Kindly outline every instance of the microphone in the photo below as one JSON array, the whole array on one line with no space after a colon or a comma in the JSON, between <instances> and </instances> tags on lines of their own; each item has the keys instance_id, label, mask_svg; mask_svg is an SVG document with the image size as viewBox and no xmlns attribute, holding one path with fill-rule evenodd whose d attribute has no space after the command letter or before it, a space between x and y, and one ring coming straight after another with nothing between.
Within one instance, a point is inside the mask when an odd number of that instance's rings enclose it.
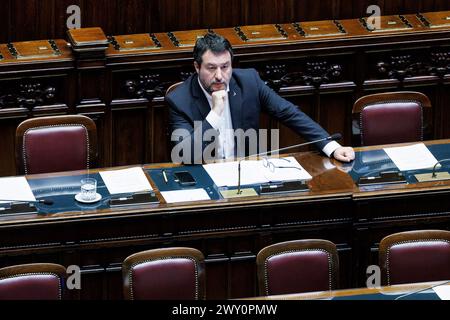
<instances>
[{"instance_id":1,"label":"microphone","mask_svg":"<svg viewBox=\"0 0 450 320\"><path fill-rule=\"evenodd\" d=\"M41 203L47 205L53 205L54 201L49 199L42 199L34 201L19 200L11 199L0 199L1 202L16 202L33 203Z\"/></svg>"},{"instance_id":2,"label":"microphone","mask_svg":"<svg viewBox=\"0 0 450 320\"><path fill-rule=\"evenodd\" d=\"M395 298L394 300L399 300L408 296L415 294L432 289L436 287L446 285L450 283L450 280L446 280L446 281L441 282L421 289L406 293Z\"/></svg>"},{"instance_id":3,"label":"microphone","mask_svg":"<svg viewBox=\"0 0 450 320\"><path fill-rule=\"evenodd\" d=\"M435 178L437 177L436 172L436 167L443 162L449 162L450 160L450 159L447 158L447 159L438 160L434 166L433 165L432 176L430 177Z\"/></svg>"},{"instance_id":4,"label":"microphone","mask_svg":"<svg viewBox=\"0 0 450 320\"><path fill-rule=\"evenodd\" d=\"M254 156L258 157L270 154L276 152L284 151L287 150L312 144L324 141L333 140L339 140L342 138L342 134L338 133L336 133L327 137L315 140L302 143L281 148L278 149L251 155L241 158L238 163L238 187L237 194L239 195L242 193L241 188L241 161L242 161Z\"/></svg>"}]
</instances>

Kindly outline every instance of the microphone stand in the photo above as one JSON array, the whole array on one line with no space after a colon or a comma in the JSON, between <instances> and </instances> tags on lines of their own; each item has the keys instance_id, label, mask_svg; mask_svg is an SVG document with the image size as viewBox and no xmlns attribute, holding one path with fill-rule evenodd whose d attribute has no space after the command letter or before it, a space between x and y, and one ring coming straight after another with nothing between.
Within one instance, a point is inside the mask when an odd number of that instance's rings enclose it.
<instances>
[{"instance_id":1,"label":"microphone stand","mask_svg":"<svg viewBox=\"0 0 450 320\"><path fill-rule=\"evenodd\" d=\"M238 184L237 195L241 195L242 194L241 185L241 161L243 161L249 158L254 156L258 157L270 154L276 152L284 151L298 147L300 147L324 141L333 140L340 140L343 136L339 133L337 133L330 136L312 141L302 143L281 148L278 149L251 155L241 158L238 162Z\"/></svg>"},{"instance_id":2,"label":"microphone stand","mask_svg":"<svg viewBox=\"0 0 450 320\"><path fill-rule=\"evenodd\" d=\"M443 162L449 162L450 160L450 159L441 159L443 160L438 160L434 166L432 172L432 178L437 178L436 172L434 171L436 171L436 167Z\"/></svg>"},{"instance_id":3,"label":"microphone stand","mask_svg":"<svg viewBox=\"0 0 450 320\"><path fill-rule=\"evenodd\" d=\"M431 175L431 177L429 173L424 173L416 174L414 175L419 182L428 182L444 180L450 180L450 173L448 172L436 172L436 169L438 165L444 162L449 162L450 160L450 159L446 158L448 159L442 159L437 161L435 165L433 167Z\"/></svg>"}]
</instances>

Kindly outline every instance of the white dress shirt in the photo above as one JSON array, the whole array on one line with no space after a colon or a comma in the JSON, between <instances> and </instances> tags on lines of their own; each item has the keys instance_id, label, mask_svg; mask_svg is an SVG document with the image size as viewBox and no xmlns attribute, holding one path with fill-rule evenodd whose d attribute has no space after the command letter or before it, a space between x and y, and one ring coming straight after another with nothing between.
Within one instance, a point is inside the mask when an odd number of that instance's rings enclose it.
<instances>
[{"instance_id":1,"label":"white dress shirt","mask_svg":"<svg viewBox=\"0 0 450 320\"><path fill-rule=\"evenodd\" d=\"M235 145L234 138L234 132L232 122L229 102L228 95L225 95L224 108L222 116L220 116L215 112L211 110L207 116L206 119L213 128L219 132L218 146L216 151L216 158L222 159L227 158L234 158L235 154L234 149ZM207 99L211 109L212 109L212 96L204 89L199 80L199 84ZM228 85L225 92L229 92L229 87Z\"/></svg>"},{"instance_id":2,"label":"white dress shirt","mask_svg":"<svg viewBox=\"0 0 450 320\"><path fill-rule=\"evenodd\" d=\"M234 145L235 147L234 138L234 132L232 122L228 95L226 95L225 98L224 110L222 116L219 116L218 114L211 110L207 116L206 119L213 128L219 132L218 149L217 147L216 157L220 159L225 158L235 158ZM326 144L322 150L329 158L335 150L342 146L334 140ZM206 97L211 109L212 109L212 97L203 87L198 77L199 84ZM229 85L227 85L226 91L229 92Z\"/></svg>"}]
</instances>

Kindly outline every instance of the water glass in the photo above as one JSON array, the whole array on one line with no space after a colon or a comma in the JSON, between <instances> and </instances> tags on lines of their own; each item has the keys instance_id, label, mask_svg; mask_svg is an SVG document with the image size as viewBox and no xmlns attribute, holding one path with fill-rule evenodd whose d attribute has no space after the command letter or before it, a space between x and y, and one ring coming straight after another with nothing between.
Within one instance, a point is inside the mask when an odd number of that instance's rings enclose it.
<instances>
[{"instance_id":1,"label":"water glass","mask_svg":"<svg viewBox=\"0 0 450 320\"><path fill-rule=\"evenodd\" d=\"M81 180L81 199L85 201L91 201L95 199L96 198L97 190L96 192L97 187L97 183L96 179L92 178L85 178Z\"/></svg>"}]
</instances>

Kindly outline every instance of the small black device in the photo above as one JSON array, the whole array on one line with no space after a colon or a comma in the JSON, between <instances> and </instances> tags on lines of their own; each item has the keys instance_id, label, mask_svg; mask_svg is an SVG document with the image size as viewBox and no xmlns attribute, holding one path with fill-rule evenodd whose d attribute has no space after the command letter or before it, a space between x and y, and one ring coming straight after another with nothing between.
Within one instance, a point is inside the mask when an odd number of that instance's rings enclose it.
<instances>
[{"instance_id":1,"label":"small black device","mask_svg":"<svg viewBox=\"0 0 450 320\"><path fill-rule=\"evenodd\" d=\"M193 176L187 171L177 171L179 172L174 172L173 174L175 178L175 181L179 183L183 186L189 186L197 184Z\"/></svg>"},{"instance_id":2,"label":"small black device","mask_svg":"<svg viewBox=\"0 0 450 320\"><path fill-rule=\"evenodd\" d=\"M407 183L406 177L400 172L394 171L390 171L388 172L380 172L379 176L360 177L357 182L358 186L370 185L385 184L403 183Z\"/></svg>"}]
</instances>

